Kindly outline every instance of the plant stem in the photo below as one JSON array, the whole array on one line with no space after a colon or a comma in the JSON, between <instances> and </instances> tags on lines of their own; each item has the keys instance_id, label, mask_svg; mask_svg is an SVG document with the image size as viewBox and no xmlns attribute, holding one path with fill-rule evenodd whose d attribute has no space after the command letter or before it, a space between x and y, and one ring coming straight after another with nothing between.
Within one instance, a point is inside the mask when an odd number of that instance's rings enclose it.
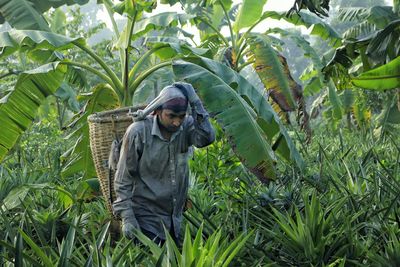
<instances>
[{"instance_id":1,"label":"plant stem","mask_svg":"<svg viewBox=\"0 0 400 267\"><path fill-rule=\"evenodd\" d=\"M209 26L221 39L225 44L225 45L229 47L229 43L227 39L223 36L219 30L215 28L212 24L202 18L196 18L200 20L201 20L201 21Z\"/></svg>"},{"instance_id":2,"label":"plant stem","mask_svg":"<svg viewBox=\"0 0 400 267\"><path fill-rule=\"evenodd\" d=\"M112 81L108 76L102 73L96 69L88 65L81 63L70 61L61 61L60 64L76 66L87 70L94 74L105 81L105 82L109 84L114 88Z\"/></svg>"},{"instance_id":3,"label":"plant stem","mask_svg":"<svg viewBox=\"0 0 400 267\"><path fill-rule=\"evenodd\" d=\"M110 19L112 23L113 29L118 40L120 37L119 31L117 25L113 16L113 14L110 3L108 0L103 1L103 3L105 6Z\"/></svg>"},{"instance_id":4,"label":"plant stem","mask_svg":"<svg viewBox=\"0 0 400 267\"><path fill-rule=\"evenodd\" d=\"M123 86L121 82L116 75L108 66L96 53L86 46L82 44L77 41L73 41L74 46L75 45L90 55L95 61L99 63L101 67L105 70L112 82L110 85L114 85L115 86L111 86L121 93L123 92Z\"/></svg>"},{"instance_id":5,"label":"plant stem","mask_svg":"<svg viewBox=\"0 0 400 267\"><path fill-rule=\"evenodd\" d=\"M157 70L164 67L171 65L172 61L167 61L158 64L152 67L139 75L132 84L132 85L129 86L129 89L130 95L133 95L135 91L142 81Z\"/></svg>"},{"instance_id":6,"label":"plant stem","mask_svg":"<svg viewBox=\"0 0 400 267\"><path fill-rule=\"evenodd\" d=\"M219 0L219 2L222 8L225 15L226 19L228 23L228 26L230 31L232 43L232 46L235 52L236 49L236 44L235 35L233 31L232 25L225 7L224 6L221 0Z\"/></svg>"},{"instance_id":7,"label":"plant stem","mask_svg":"<svg viewBox=\"0 0 400 267\"><path fill-rule=\"evenodd\" d=\"M243 64L239 67L237 69L238 74L243 68L254 63L256 61L254 60L250 61L249 61Z\"/></svg>"},{"instance_id":8,"label":"plant stem","mask_svg":"<svg viewBox=\"0 0 400 267\"><path fill-rule=\"evenodd\" d=\"M243 45L239 50L238 54L237 52L236 61L238 63L239 61L240 63L240 59L242 56L242 54L246 54L248 50L246 50L247 46L248 45ZM239 68L238 64L235 65L237 65L236 69L238 70L244 68L242 67ZM247 65L249 64L244 63Z\"/></svg>"},{"instance_id":9,"label":"plant stem","mask_svg":"<svg viewBox=\"0 0 400 267\"><path fill-rule=\"evenodd\" d=\"M134 81L135 75L145 60L154 53L159 50L163 48L170 46L167 44L159 46L155 47L154 47L145 53L135 64L129 73L129 87L131 86Z\"/></svg>"},{"instance_id":10,"label":"plant stem","mask_svg":"<svg viewBox=\"0 0 400 267\"><path fill-rule=\"evenodd\" d=\"M70 65L82 68L83 69L87 70L92 73L94 74L103 80L108 84L109 84L114 91L119 97L119 99L121 102L123 97L122 92L121 92L117 89L110 78L106 75L102 73L96 69L88 65L76 62L70 61L61 61L60 64Z\"/></svg>"},{"instance_id":11,"label":"plant stem","mask_svg":"<svg viewBox=\"0 0 400 267\"><path fill-rule=\"evenodd\" d=\"M0 79L2 79L8 76L13 75L17 75L21 72L20 71L16 71L10 70L9 72L2 75L0 75Z\"/></svg>"},{"instance_id":12,"label":"plant stem","mask_svg":"<svg viewBox=\"0 0 400 267\"><path fill-rule=\"evenodd\" d=\"M130 101L129 92L128 90L129 86L129 52L130 44L134 26L136 20L137 12L135 11L133 15L132 20L129 20L128 27L127 35L123 56L124 56L123 65L122 79L124 88L124 95L123 104L124 106L128 106Z\"/></svg>"},{"instance_id":13,"label":"plant stem","mask_svg":"<svg viewBox=\"0 0 400 267\"><path fill-rule=\"evenodd\" d=\"M244 41L249 33L261 22L267 18L262 16L259 20L252 25L240 38L238 42L238 46L241 46Z\"/></svg>"}]
</instances>

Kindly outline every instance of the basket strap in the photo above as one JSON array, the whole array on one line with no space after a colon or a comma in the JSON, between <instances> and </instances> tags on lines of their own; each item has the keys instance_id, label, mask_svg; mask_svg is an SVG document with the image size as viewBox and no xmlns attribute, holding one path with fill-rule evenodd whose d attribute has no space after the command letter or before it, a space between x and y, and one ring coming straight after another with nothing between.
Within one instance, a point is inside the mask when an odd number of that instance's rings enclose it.
<instances>
[{"instance_id":1,"label":"basket strap","mask_svg":"<svg viewBox=\"0 0 400 267\"><path fill-rule=\"evenodd\" d=\"M113 202L112 189L111 183L113 182L112 179L112 170L110 166L109 168L108 183L109 194L108 199L110 204L112 205Z\"/></svg>"},{"instance_id":2,"label":"basket strap","mask_svg":"<svg viewBox=\"0 0 400 267\"><path fill-rule=\"evenodd\" d=\"M108 188L109 194L108 199L111 205L113 202L112 188L113 178L113 174L111 166L111 164L108 164L108 172L109 170L108 177ZM119 141L115 121L115 114L111 115L112 131L113 137L118 143Z\"/></svg>"},{"instance_id":3,"label":"basket strap","mask_svg":"<svg viewBox=\"0 0 400 267\"><path fill-rule=\"evenodd\" d=\"M119 141L119 140L116 127L115 121L114 118L115 120L115 115L111 115L111 119L112 127L113 138L118 141Z\"/></svg>"}]
</instances>

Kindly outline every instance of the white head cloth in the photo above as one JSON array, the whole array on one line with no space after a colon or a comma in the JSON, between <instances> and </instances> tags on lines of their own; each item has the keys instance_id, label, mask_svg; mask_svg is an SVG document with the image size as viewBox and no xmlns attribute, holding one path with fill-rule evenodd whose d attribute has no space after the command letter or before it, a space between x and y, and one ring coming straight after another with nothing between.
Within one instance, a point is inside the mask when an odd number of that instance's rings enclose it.
<instances>
[{"instance_id":1,"label":"white head cloth","mask_svg":"<svg viewBox=\"0 0 400 267\"><path fill-rule=\"evenodd\" d=\"M148 104L144 110L138 110L135 112L133 112L133 116L138 120L142 120L143 119L152 112L165 103L173 99L178 98L186 98L182 91L176 87L172 85L171 85L164 87L160 92L158 96Z\"/></svg>"}]
</instances>

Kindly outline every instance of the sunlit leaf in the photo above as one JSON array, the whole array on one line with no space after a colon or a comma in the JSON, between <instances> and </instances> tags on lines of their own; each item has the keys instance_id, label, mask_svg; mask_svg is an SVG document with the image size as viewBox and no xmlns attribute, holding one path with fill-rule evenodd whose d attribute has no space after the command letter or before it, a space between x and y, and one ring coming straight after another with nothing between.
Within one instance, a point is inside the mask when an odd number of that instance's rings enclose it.
<instances>
[{"instance_id":1,"label":"sunlit leaf","mask_svg":"<svg viewBox=\"0 0 400 267\"><path fill-rule=\"evenodd\" d=\"M272 150L260 128L255 120L255 114L252 113L247 103L222 79L204 68L194 64L182 61L178 61L173 64L174 73L179 79L191 83L194 87L198 89L198 93L209 112L221 123L227 134L235 151L245 166L249 168L259 179L263 181L276 179L274 163L275 157Z\"/></svg>"},{"instance_id":2,"label":"sunlit leaf","mask_svg":"<svg viewBox=\"0 0 400 267\"><path fill-rule=\"evenodd\" d=\"M352 82L355 86L360 87L366 89L379 90L385 90L399 88L400 86L400 57L397 58L386 64L377 68L371 70L363 73L357 77L353 78Z\"/></svg>"},{"instance_id":3,"label":"sunlit leaf","mask_svg":"<svg viewBox=\"0 0 400 267\"><path fill-rule=\"evenodd\" d=\"M263 10L263 7L267 1L268 0L243 0L235 21L233 25L235 32L239 32L243 28L252 26L258 19L261 15Z\"/></svg>"},{"instance_id":4,"label":"sunlit leaf","mask_svg":"<svg viewBox=\"0 0 400 267\"><path fill-rule=\"evenodd\" d=\"M95 170L91 152L90 149L89 130L87 120L86 122L88 116L93 113L116 108L120 106L119 99L114 90L109 85L99 84L93 90L91 94L87 96L88 100L84 113L80 115L79 119L75 122L76 126L74 124L75 130L67 137L77 141L75 145L63 155L63 158L69 158L63 169L62 174L65 178L77 173L82 173L84 178L91 178L97 176Z\"/></svg>"},{"instance_id":5,"label":"sunlit leaf","mask_svg":"<svg viewBox=\"0 0 400 267\"><path fill-rule=\"evenodd\" d=\"M0 160L2 160L7 153L15 144L22 133L27 129L34 119L39 107L45 100L48 96L54 94L61 84L62 81L67 69L66 65L61 65L57 63L53 63L41 66L40 68L24 73L20 76L14 88L10 93L0 100L0 124L4 127L0 133Z\"/></svg>"},{"instance_id":6,"label":"sunlit leaf","mask_svg":"<svg viewBox=\"0 0 400 267\"><path fill-rule=\"evenodd\" d=\"M290 72L285 61L270 45L267 40L266 41L262 35L256 35L250 42L251 51L250 54L251 56L249 60L254 61L253 66L267 90L269 90L270 94L273 99L280 107L283 111L290 111L294 110L296 106L289 84Z\"/></svg>"}]
</instances>

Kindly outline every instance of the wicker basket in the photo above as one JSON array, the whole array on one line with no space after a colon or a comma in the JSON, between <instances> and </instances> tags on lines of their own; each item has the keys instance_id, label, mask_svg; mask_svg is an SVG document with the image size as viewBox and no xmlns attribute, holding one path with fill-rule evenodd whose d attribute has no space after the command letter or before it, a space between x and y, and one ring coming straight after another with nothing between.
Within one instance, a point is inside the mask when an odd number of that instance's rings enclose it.
<instances>
[{"instance_id":1,"label":"wicker basket","mask_svg":"<svg viewBox=\"0 0 400 267\"><path fill-rule=\"evenodd\" d=\"M136 107L128 107L107 111L96 113L88 116L90 143L93 159L98 177L100 181L100 186L107 205L108 210L112 213L112 203L116 198L113 184L115 172L108 168L108 160L111 147L112 141L117 138L121 140L128 126L133 122L133 117L128 113L135 111L140 108L143 108L140 105Z\"/></svg>"}]
</instances>

